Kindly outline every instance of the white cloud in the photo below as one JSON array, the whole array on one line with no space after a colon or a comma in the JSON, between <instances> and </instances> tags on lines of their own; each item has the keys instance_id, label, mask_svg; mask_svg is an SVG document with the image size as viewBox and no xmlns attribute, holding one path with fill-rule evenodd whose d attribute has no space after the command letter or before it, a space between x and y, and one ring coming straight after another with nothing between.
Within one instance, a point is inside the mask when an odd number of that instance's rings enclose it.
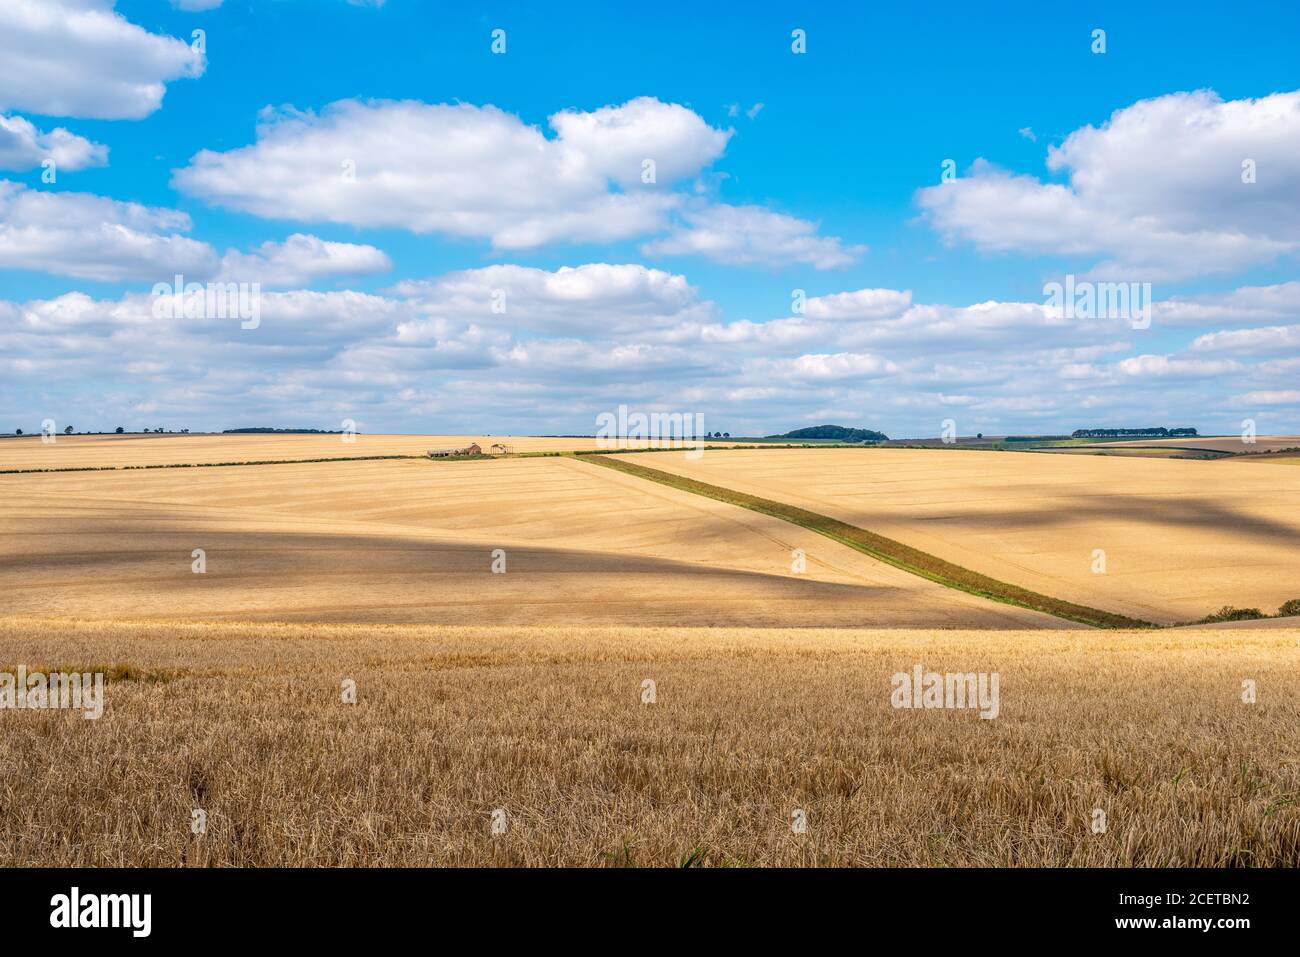
<instances>
[{"instance_id":1,"label":"white cloud","mask_svg":"<svg viewBox=\"0 0 1300 957\"><path fill-rule=\"evenodd\" d=\"M0 179L0 268L23 269L98 281L170 282L178 272L189 281L257 282L267 287L301 286L335 276L375 274L391 269L390 257L374 246L325 241L315 236L295 233L282 243L266 242L247 253L229 249L221 258L209 244L183 235L191 230L190 218L183 212L83 193L32 190L17 182Z\"/></svg>"},{"instance_id":2,"label":"white cloud","mask_svg":"<svg viewBox=\"0 0 1300 957\"><path fill-rule=\"evenodd\" d=\"M898 366L879 356L863 353L838 353L834 354L806 354L790 359L774 361L760 361L755 364L755 370L764 375L803 381L856 380L879 377L893 374L899 371Z\"/></svg>"},{"instance_id":3,"label":"white cloud","mask_svg":"<svg viewBox=\"0 0 1300 957\"><path fill-rule=\"evenodd\" d=\"M1258 361L1250 353L1138 352L1122 337L1147 342L1128 328L1064 321L1039 303L985 302L959 306L916 302L904 291L871 288L808 299L817 315L726 322L684 277L634 264L591 263L552 271L520 266L495 266L399 284L382 296L347 290L263 292L260 327L245 331L235 319L158 319L143 291L103 301L78 293L22 304L0 302L0 416L33 428L45 414L85 422L93 386L93 409L136 425L133 415L166 411L170 418L150 424L193 428L256 421L335 425L344 417L409 430L592 431L595 413L628 402L647 408L703 411L710 426L739 436L827 422L882 428L894 436L935 435L946 417L957 418L963 432L1058 431L1090 425L1185 424L1211 431L1235 431L1244 404L1272 412L1271 428L1287 424L1300 358L1279 358L1273 342ZM249 253L265 265L280 262L300 243L294 238ZM492 310L492 292L505 290L505 313ZM40 416L29 406L40 395Z\"/></svg>"},{"instance_id":4,"label":"white cloud","mask_svg":"<svg viewBox=\"0 0 1300 957\"><path fill-rule=\"evenodd\" d=\"M1162 355L1146 354L1124 359L1118 363L1118 370L1126 376L1139 377L1189 377L1218 376L1241 370L1239 364L1229 361L1186 359Z\"/></svg>"},{"instance_id":5,"label":"white cloud","mask_svg":"<svg viewBox=\"0 0 1300 957\"><path fill-rule=\"evenodd\" d=\"M177 188L208 201L268 218L332 222L490 239L498 249L523 249L557 241L610 241L657 231L679 199L668 190L674 180L696 173L720 154L728 137L683 107L642 98L590 113L562 112L550 117L558 136L550 139L515 116L490 106L424 104L412 101L337 101L320 112L265 111L253 145L225 152L202 151L173 176ZM643 158L657 161L657 182L653 188L639 185ZM622 184L629 191L615 192L610 183ZM351 182L344 168L356 170Z\"/></svg>"},{"instance_id":6,"label":"white cloud","mask_svg":"<svg viewBox=\"0 0 1300 957\"><path fill-rule=\"evenodd\" d=\"M222 281L258 282L265 287L290 287L310 284L319 279L337 276L376 274L390 270L393 264L384 252L373 246L326 241L311 235L295 233L282 243L266 242L249 254L230 250L223 257L217 278Z\"/></svg>"},{"instance_id":7,"label":"white cloud","mask_svg":"<svg viewBox=\"0 0 1300 957\"><path fill-rule=\"evenodd\" d=\"M1300 282L1293 281L1269 286L1242 287L1228 292L1186 298L1176 297L1154 304L1153 319L1160 326L1173 326L1240 325L1254 323L1275 323L1300 318Z\"/></svg>"},{"instance_id":8,"label":"white cloud","mask_svg":"<svg viewBox=\"0 0 1300 957\"><path fill-rule=\"evenodd\" d=\"M790 216L776 213L759 206L737 206L714 204L696 206L682 210L683 225L679 225L666 237L646 243L641 249L649 256L697 254L728 265L746 265L783 266L794 264L807 264L821 270L850 265L866 252L866 247L859 245L845 246L840 238L818 236L816 224Z\"/></svg>"},{"instance_id":9,"label":"white cloud","mask_svg":"<svg viewBox=\"0 0 1300 957\"><path fill-rule=\"evenodd\" d=\"M1068 186L1008 173L977 160L968 176L918 191L917 199L926 216L948 241L970 241L982 250L1102 258L1096 273L1149 281L1247 269L1300 251L1300 193L1293 185L1300 176L1300 91L1226 102L1208 90L1148 99L1116 112L1101 128L1083 127L1048 152L1048 169L1069 174ZM1243 183L1243 163L1253 161L1257 181Z\"/></svg>"},{"instance_id":10,"label":"white cloud","mask_svg":"<svg viewBox=\"0 0 1300 957\"><path fill-rule=\"evenodd\" d=\"M1300 390L1275 390L1273 391L1256 391L1232 397L1237 404L1248 406L1294 405L1300 405Z\"/></svg>"},{"instance_id":11,"label":"white cloud","mask_svg":"<svg viewBox=\"0 0 1300 957\"><path fill-rule=\"evenodd\" d=\"M1271 355L1300 351L1300 325L1286 325L1240 330L1222 331L1198 336L1189 347L1190 351L1203 352L1222 352L1252 355Z\"/></svg>"},{"instance_id":12,"label":"white cloud","mask_svg":"<svg viewBox=\"0 0 1300 957\"><path fill-rule=\"evenodd\" d=\"M423 312L431 316L480 321L499 326L543 332L603 337L615 334L638 334L681 324L711 321L716 313L712 304L699 300L698 291L681 276L635 264L616 265L596 263L550 271L515 265L503 265L452 273L432 281L406 281L394 287L393 293L416 300Z\"/></svg>"},{"instance_id":13,"label":"white cloud","mask_svg":"<svg viewBox=\"0 0 1300 957\"><path fill-rule=\"evenodd\" d=\"M202 75L205 58L180 39L151 33L113 11L114 0L7 0L0 4L0 109L15 109L48 115L89 117L107 119L139 119L159 109L169 80Z\"/></svg>"},{"instance_id":14,"label":"white cloud","mask_svg":"<svg viewBox=\"0 0 1300 957\"><path fill-rule=\"evenodd\" d=\"M24 171L40 167L46 158L54 161L56 171L75 171L94 166L103 166L107 164L108 147L88 140L60 127L47 132L41 131L24 117L0 115L0 170Z\"/></svg>"},{"instance_id":15,"label":"white cloud","mask_svg":"<svg viewBox=\"0 0 1300 957\"><path fill-rule=\"evenodd\" d=\"M0 268L28 269L85 279L115 281L130 279L159 280L176 272L210 275L216 265L216 256L207 244L179 235L191 229L189 217L178 211L119 201L87 193L36 191L9 180L0 180Z\"/></svg>"},{"instance_id":16,"label":"white cloud","mask_svg":"<svg viewBox=\"0 0 1300 957\"><path fill-rule=\"evenodd\" d=\"M889 289L864 289L855 291L810 298L805 302L804 315L811 319L866 321L896 317L902 314L912 303L911 290L901 291Z\"/></svg>"},{"instance_id":17,"label":"white cloud","mask_svg":"<svg viewBox=\"0 0 1300 957\"><path fill-rule=\"evenodd\" d=\"M260 299L261 322L255 331L241 330L239 319L215 317L175 318L154 316L152 294L131 292L116 300L97 300L77 291L51 299L32 301L18 307L19 320L15 327L24 332L57 337L55 343L74 333L111 339L149 342L149 358L160 356L159 349L169 341L193 337L226 338L246 348L245 356L263 351L270 362L292 360L283 351L286 345L310 352L311 357L319 358L319 348L347 340L384 334L412 313L402 302L350 290L327 292L296 290L281 292L262 292ZM222 357L213 354L214 367L220 365Z\"/></svg>"},{"instance_id":18,"label":"white cloud","mask_svg":"<svg viewBox=\"0 0 1300 957\"><path fill-rule=\"evenodd\" d=\"M695 112L676 104L665 104L650 97L640 97L620 106L607 106L591 112L563 111L550 117L550 124L556 132L568 162L626 188L641 186L644 160L654 160L657 181L672 183L692 176L722 155L731 133L710 128Z\"/></svg>"}]
</instances>

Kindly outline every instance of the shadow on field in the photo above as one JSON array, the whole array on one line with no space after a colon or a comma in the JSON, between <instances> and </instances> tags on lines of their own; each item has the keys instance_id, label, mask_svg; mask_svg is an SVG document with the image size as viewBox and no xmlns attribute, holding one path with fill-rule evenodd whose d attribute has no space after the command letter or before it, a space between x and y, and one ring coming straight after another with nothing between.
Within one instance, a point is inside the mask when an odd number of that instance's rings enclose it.
<instances>
[{"instance_id":1,"label":"shadow on field","mask_svg":"<svg viewBox=\"0 0 1300 957\"><path fill-rule=\"evenodd\" d=\"M1045 499L1056 499L1061 505L1054 508L982 509L976 513L967 512L951 518L924 513L910 514L905 506L891 511L891 519L903 518L930 525L950 520L960 521L963 525L1009 528L1028 528L1058 525L1080 520L1144 524L1157 528L1179 528L1247 539L1276 538L1300 546L1300 527L1261 515L1244 513L1207 497L1132 495L1110 491L1099 492L1095 495L1062 495L1058 487L1042 486L1017 486L1017 498L1035 504Z\"/></svg>"},{"instance_id":2,"label":"shadow on field","mask_svg":"<svg viewBox=\"0 0 1300 957\"><path fill-rule=\"evenodd\" d=\"M1034 627L1066 627L1068 623L976 599L918 580L920 592L871 583L847 584L782 573L789 554L773 545L773 571L722 568L702 562L585 549L507 546L503 573L493 573L495 543L449 541L430 532L313 531L291 516L258 516L259 529L241 530L214 514L146 508L120 514L51 515L4 536L0 552L0 587L4 588L9 614L99 617L468 624L602 624L748 626ZM203 549L204 573L193 571L194 549Z\"/></svg>"}]
</instances>

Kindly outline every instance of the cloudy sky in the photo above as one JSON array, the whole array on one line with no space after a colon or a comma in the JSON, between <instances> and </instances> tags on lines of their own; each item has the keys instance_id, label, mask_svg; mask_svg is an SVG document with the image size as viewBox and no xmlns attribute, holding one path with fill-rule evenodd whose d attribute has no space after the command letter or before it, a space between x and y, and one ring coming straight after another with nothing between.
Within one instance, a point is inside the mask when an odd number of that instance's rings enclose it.
<instances>
[{"instance_id":1,"label":"cloudy sky","mask_svg":"<svg viewBox=\"0 0 1300 957\"><path fill-rule=\"evenodd\" d=\"M743 17L701 4L449 4L390 0L0 0L0 431L37 431L45 418L81 429L335 427L352 418L362 431L594 433L597 414L618 408L703 413L709 429L757 435L828 422L881 429L896 437L936 435L947 418L964 434L1068 431L1077 427L1169 425L1233 434L1251 417L1261 433L1300 432L1300 8L1264 1L1235 16L1193 14L1184 4L1090 4L1086 13L1007 3L996 17L960 5L746 4ZM188 282L259 283L261 322L158 316L152 290L180 274ZM1077 283L1150 283L1151 320L1059 308L1043 291L1068 275Z\"/></svg>"}]
</instances>

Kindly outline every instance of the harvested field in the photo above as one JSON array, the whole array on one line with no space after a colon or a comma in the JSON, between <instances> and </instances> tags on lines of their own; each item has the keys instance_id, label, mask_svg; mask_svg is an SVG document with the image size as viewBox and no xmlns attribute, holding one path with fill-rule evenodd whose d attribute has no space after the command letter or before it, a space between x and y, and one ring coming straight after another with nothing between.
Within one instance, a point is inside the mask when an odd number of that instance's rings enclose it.
<instances>
[{"instance_id":1,"label":"harvested field","mask_svg":"<svg viewBox=\"0 0 1300 957\"><path fill-rule=\"evenodd\" d=\"M1244 456L1240 457L1239 461L1243 462L1285 465L1300 465L1300 454L1277 453L1277 454L1256 455Z\"/></svg>"},{"instance_id":2,"label":"harvested field","mask_svg":"<svg viewBox=\"0 0 1300 957\"><path fill-rule=\"evenodd\" d=\"M97 722L63 711L0 711L0 757L11 770L0 792L0 846L9 865L677 865L692 859L699 865L1300 866L1300 760L1291 744L1300 714L1300 632L950 632L703 629L454 628L159 622L88 623L0 620L0 667L108 669L105 713ZM916 710L891 707L891 677L920 663L927 670L999 673L999 715L983 721L974 710ZM192 811L206 812L207 834L191 834ZM342 703L343 679L356 681L356 704ZM1256 682L1257 703L1241 700L1245 680ZM806 833L792 832L794 811L806 814ZM642 703L645 680L654 681L654 704ZM1105 813L1105 833L1091 830L1098 808ZM490 833L497 808L506 833Z\"/></svg>"},{"instance_id":3,"label":"harvested field","mask_svg":"<svg viewBox=\"0 0 1300 957\"><path fill-rule=\"evenodd\" d=\"M1156 438L1092 443L1090 448L1159 447L1210 450L1235 454L1271 452L1286 449L1300 448L1300 436L1257 436L1255 442L1246 444L1239 435L1229 436L1202 436L1183 438Z\"/></svg>"},{"instance_id":4,"label":"harvested field","mask_svg":"<svg viewBox=\"0 0 1300 957\"><path fill-rule=\"evenodd\" d=\"M1197 459L1208 460L1219 459L1227 456L1231 453L1208 449L1170 446L1153 447L1134 445L1081 445L1068 447L1035 449L1036 452L1049 454L1152 458Z\"/></svg>"},{"instance_id":5,"label":"harvested field","mask_svg":"<svg viewBox=\"0 0 1300 957\"><path fill-rule=\"evenodd\" d=\"M175 617L297 621L491 623L888 626L907 627L1066 627L1068 622L943 588L785 522L562 457L459 462L408 460L0 476L0 580L9 613L94 617ZM506 552L506 573L492 573L493 549ZM193 573L194 549L205 551L206 573ZM806 572L791 569L796 548L806 555Z\"/></svg>"},{"instance_id":6,"label":"harvested field","mask_svg":"<svg viewBox=\"0 0 1300 957\"><path fill-rule=\"evenodd\" d=\"M1300 470L1258 468L1234 459L1199 461L918 449L823 450L718 450L694 460L673 453L623 454L617 458L806 509L882 535L981 574L1068 601L1158 623L1186 623L1228 604L1272 610L1300 593ZM1104 552L1105 572L1096 572L1097 550Z\"/></svg>"},{"instance_id":7,"label":"harvested field","mask_svg":"<svg viewBox=\"0 0 1300 957\"><path fill-rule=\"evenodd\" d=\"M341 434L247 434L55 435L55 441L45 445L37 435L0 439L0 471L23 469L55 469L202 464L392 456L424 456L429 448L460 448L476 442L486 453L493 443L504 443L516 453L552 452L597 449L596 438L422 435L357 435L348 443ZM712 445L729 444L719 440L709 440Z\"/></svg>"}]
</instances>

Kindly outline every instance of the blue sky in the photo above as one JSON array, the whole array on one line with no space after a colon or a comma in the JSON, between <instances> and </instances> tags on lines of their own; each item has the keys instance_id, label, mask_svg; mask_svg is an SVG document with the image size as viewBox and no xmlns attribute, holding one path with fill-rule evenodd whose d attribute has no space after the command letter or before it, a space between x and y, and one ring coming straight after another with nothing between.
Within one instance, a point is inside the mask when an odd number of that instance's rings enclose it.
<instances>
[{"instance_id":1,"label":"blue sky","mask_svg":"<svg viewBox=\"0 0 1300 957\"><path fill-rule=\"evenodd\" d=\"M951 417L962 432L1053 431L1093 425L1186 425L1230 433L1252 417L1262 432L1300 432L1300 286L1294 277L1300 241L1300 13L1292 4L1256 4L1238 17L1179 4L1001 4L996 15L945 2L916 6L749 4L742 15L703 5L498 4L462 9L405 0L363 5L337 0L13 0L0 44L0 276L0 429L36 429L47 416L79 428L329 426L351 417L366 431L592 432L596 413L622 405L704 413L711 427L752 435L829 421L931 436ZM196 281L260 282L261 325L153 317L149 290L179 272ZM1082 281L1151 283L1151 328L1122 317L1045 315L1043 284L1070 273ZM658 163L657 183L638 181L643 153ZM338 158L355 162L357 182L339 186ZM506 53L491 53L491 31L506 30ZM806 30L807 53L791 52L793 29ZM808 311L793 313L792 290L806 291ZM194 29L205 30L202 54L188 47ZM944 160L955 163L956 181L940 183ZM42 179L47 157L57 157L55 182ZM1093 52L1093 30L1105 30L1105 53ZM1256 163L1256 182L1241 181L1244 161Z\"/></svg>"}]
</instances>

